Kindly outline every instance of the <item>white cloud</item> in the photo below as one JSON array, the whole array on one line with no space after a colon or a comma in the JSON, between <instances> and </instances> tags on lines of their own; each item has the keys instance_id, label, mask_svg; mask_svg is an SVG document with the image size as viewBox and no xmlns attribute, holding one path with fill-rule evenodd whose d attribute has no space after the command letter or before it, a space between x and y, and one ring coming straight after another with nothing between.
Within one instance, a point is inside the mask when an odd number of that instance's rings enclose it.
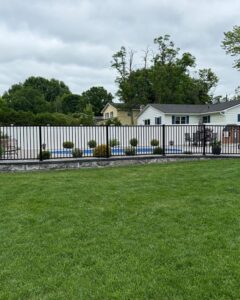
<instances>
[{"instance_id":1,"label":"white cloud","mask_svg":"<svg viewBox=\"0 0 240 300\"><path fill-rule=\"evenodd\" d=\"M200 1L186 0L90 0L38 0L34 1L26 0L0 0L0 33L1 37L0 48L0 93L9 88L12 84L23 80L30 75L40 75L48 78L53 77L65 81L74 92L80 92L94 85L103 85L111 91L117 90L114 83L115 73L110 67L111 55L123 45L138 50L139 56L143 49L152 44L154 37L168 33L182 50L191 52L197 59L198 67L205 68L211 67L217 74L220 79L219 87L215 90L215 94L232 94L236 86L240 84L239 73L232 68L232 58L226 56L220 45L223 38L223 32L231 29L239 20L240 2L236 0L204 0Z\"/></svg>"}]
</instances>

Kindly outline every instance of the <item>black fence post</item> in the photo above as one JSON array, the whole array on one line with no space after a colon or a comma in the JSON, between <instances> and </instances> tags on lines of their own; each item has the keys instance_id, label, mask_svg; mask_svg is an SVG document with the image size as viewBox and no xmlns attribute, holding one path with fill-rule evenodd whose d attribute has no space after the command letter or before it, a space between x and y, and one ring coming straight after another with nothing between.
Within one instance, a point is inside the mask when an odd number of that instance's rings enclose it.
<instances>
[{"instance_id":1,"label":"black fence post","mask_svg":"<svg viewBox=\"0 0 240 300\"><path fill-rule=\"evenodd\" d=\"M106 152L106 158L109 158L110 157L109 148L109 125L106 125L106 149L107 147Z\"/></svg>"},{"instance_id":2,"label":"black fence post","mask_svg":"<svg viewBox=\"0 0 240 300\"><path fill-rule=\"evenodd\" d=\"M206 126L207 125L203 124L203 154L205 157L206 153Z\"/></svg>"},{"instance_id":3,"label":"black fence post","mask_svg":"<svg viewBox=\"0 0 240 300\"><path fill-rule=\"evenodd\" d=\"M162 153L164 157L165 155L165 124L163 124L162 127L162 138L163 152Z\"/></svg>"},{"instance_id":4,"label":"black fence post","mask_svg":"<svg viewBox=\"0 0 240 300\"><path fill-rule=\"evenodd\" d=\"M41 126L39 126L39 151L40 149L39 154L39 160L42 161L43 160L42 149L42 133Z\"/></svg>"}]
</instances>

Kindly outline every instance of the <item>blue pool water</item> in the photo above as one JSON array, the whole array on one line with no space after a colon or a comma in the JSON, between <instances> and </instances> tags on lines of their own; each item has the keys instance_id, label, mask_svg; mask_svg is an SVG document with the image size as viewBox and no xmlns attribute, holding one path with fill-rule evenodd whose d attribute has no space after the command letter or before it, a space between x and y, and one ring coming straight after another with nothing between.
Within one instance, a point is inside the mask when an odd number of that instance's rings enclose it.
<instances>
[{"instance_id":1,"label":"blue pool water","mask_svg":"<svg viewBox=\"0 0 240 300\"><path fill-rule=\"evenodd\" d=\"M70 149L65 149L61 150L53 150L51 151L52 155L59 156L72 157L72 150ZM152 154L153 152L153 147L137 147L136 150L136 152L138 155L143 154ZM111 155L125 155L125 149L121 147L115 147L111 149ZM177 154L182 153L182 149L173 147L169 148L166 148L165 151L166 154ZM84 149L83 152L83 156L92 156L93 154L93 149Z\"/></svg>"}]
</instances>

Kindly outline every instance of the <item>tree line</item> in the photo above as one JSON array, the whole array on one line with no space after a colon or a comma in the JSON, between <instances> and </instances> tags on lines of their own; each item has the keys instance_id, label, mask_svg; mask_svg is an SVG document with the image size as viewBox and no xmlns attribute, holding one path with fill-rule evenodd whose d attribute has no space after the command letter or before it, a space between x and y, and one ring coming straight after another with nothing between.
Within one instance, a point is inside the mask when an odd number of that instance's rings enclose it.
<instances>
[{"instance_id":1,"label":"tree line","mask_svg":"<svg viewBox=\"0 0 240 300\"><path fill-rule=\"evenodd\" d=\"M104 106L113 100L113 96L102 87L93 87L79 95L71 92L69 88L64 82L53 79L49 80L41 77L29 77L24 83L14 84L0 99L0 124L12 123L18 125L25 124L42 125L46 124L59 125L64 124L73 125L77 125L81 124L90 125L94 124L94 116L99 116Z\"/></svg>"},{"instance_id":2,"label":"tree line","mask_svg":"<svg viewBox=\"0 0 240 300\"><path fill-rule=\"evenodd\" d=\"M239 99L240 88L236 88L236 96L230 99L219 96L214 96L213 91L218 82L218 76L209 68L196 70L196 58L190 53L181 51L174 43L168 34L154 39L155 49L147 48L142 57L140 67L135 61L136 52L132 50L128 51L124 46L112 56L111 67L117 71L116 83L118 88L116 95L121 102L130 110L138 104L145 105L150 103L195 104L203 104L229 100ZM43 125L47 124L58 125L77 125L81 124L90 125L94 124L94 116L100 116L103 108L107 103L113 101L113 95L102 87L93 87L79 95L73 94L64 82L53 79L48 80L42 77L32 77L27 78L23 83L15 84L0 97L0 124L33 125ZM240 26L235 26L232 31L225 32L222 47L229 54L235 58L234 67L240 71Z\"/></svg>"}]
</instances>

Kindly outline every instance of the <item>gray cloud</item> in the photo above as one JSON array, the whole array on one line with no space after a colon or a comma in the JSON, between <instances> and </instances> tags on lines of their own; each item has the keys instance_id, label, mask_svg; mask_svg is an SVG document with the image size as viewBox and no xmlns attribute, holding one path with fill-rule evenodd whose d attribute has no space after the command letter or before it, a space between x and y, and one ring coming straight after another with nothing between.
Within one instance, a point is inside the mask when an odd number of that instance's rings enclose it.
<instances>
[{"instance_id":1,"label":"gray cloud","mask_svg":"<svg viewBox=\"0 0 240 300\"><path fill-rule=\"evenodd\" d=\"M188 0L92 0L41 0L37 1L23 0L1 0L0 15L0 93L4 92L14 83L22 81L30 75L39 75L49 78L53 77L65 81L73 91L79 93L94 85L102 85L113 92L117 89L114 83L116 73L110 67L111 55L123 45L138 51L137 66L143 49L147 46L152 46L154 37L168 33L179 47L184 51L189 51L196 57L198 68L212 68L220 78L219 85L214 94L233 94L235 88L240 84L239 73L232 68L232 58L226 56L220 45L223 38L223 32L229 30L238 23L239 18L240 4L239 0L204 0L200 1Z\"/></svg>"}]
</instances>

